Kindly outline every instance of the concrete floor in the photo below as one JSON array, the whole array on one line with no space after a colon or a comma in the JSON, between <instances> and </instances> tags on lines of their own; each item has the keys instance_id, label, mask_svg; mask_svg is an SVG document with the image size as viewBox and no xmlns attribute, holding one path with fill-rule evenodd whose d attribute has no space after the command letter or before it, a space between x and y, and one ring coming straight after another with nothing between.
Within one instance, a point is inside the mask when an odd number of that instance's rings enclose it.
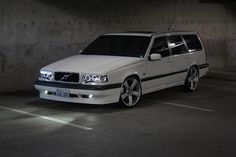
<instances>
[{"instance_id":1,"label":"concrete floor","mask_svg":"<svg viewBox=\"0 0 236 157\"><path fill-rule=\"evenodd\" d=\"M211 157L236 156L236 81L228 81L209 78L205 78L201 80L198 90L194 93L190 93L184 92L180 87L164 90L143 96L142 102L137 107L130 109L121 108L116 104L101 106L65 103L42 100L39 99L35 93L26 92L9 94L0 96L0 157L13 157L46 156L50 157L71 156L106 156L110 157L119 156L141 156L145 157L152 156L159 157L164 156L185 157Z\"/></svg>"}]
</instances>

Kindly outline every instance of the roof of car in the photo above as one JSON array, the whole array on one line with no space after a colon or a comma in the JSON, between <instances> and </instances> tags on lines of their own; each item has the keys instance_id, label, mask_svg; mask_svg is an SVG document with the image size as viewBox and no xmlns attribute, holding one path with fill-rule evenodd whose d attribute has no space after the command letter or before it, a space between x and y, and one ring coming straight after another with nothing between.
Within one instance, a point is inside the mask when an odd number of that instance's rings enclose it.
<instances>
[{"instance_id":1,"label":"roof of car","mask_svg":"<svg viewBox=\"0 0 236 157\"><path fill-rule=\"evenodd\" d=\"M109 33L103 34L106 35L120 35L135 36L145 36L150 37L154 35L161 35L159 36L164 35L177 35L192 34L197 34L196 32L186 31L175 31L163 32L147 31L129 31L127 32L123 32Z\"/></svg>"}]
</instances>

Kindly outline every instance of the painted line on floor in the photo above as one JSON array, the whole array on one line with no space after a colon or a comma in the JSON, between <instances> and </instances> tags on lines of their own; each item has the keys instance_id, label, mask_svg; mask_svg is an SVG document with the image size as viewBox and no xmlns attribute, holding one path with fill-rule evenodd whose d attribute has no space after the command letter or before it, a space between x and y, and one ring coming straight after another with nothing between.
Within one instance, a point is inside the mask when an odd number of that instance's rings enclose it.
<instances>
[{"instance_id":1,"label":"painted line on floor","mask_svg":"<svg viewBox=\"0 0 236 157\"><path fill-rule=\"evenodd\" d=\"M197 110L209 112L217 112L215 110L204 108L192 106L180 104L168 102L160 102L158 103L169 105L180 107L192 109Z\"/></svg>"},{"instance_id":2,"label":"painted line on floor","mask_svg":"<svg viewBox=\"0 0 236 157\"><path fill-rule=\"evenodd\" d=\"M26 111L21 110L13 108L2 106L0 106L1 109L8 110L14 112L23 114L27 115L41 119L50 121L61 124L69 126L76 128L81 129L88 131L93 129L93 128L80 125L79 125L72 123L67 122L59 119L50 117L37 114L28 112Z\"/></svg>"},{"instance_id":3,"label":"painted line on floor","mask_svg":"<svg viewBox=\"0 0 236 157\"><path fill-rule=\"evenodd\" d=\"M203 83L200 83L199 86L207 87L216 88L224 90L227 90L236 91L236 89L232 88L224 87L220 87L216 86Z\"/></svg>"},{"instance_id":4,"label":"painted line on floor","mask_svg":"<svg viewBox=\"0 0 236 157\"><path fill-rule=\"evenodd\" d=\"M192 106L180 104L169 102L155 101L148 101L151 102L158 103L168 105L179 107L191 109L196 110L208 112L217 112L215 110L211 109L210 109L199 107Z\"/></svg>"}]
</instances>

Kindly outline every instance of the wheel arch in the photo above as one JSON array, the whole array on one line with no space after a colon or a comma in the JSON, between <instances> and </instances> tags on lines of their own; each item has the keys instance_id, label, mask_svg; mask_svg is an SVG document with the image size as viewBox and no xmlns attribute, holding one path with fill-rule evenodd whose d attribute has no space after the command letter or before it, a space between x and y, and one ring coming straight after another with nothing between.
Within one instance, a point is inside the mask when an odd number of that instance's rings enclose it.
<instances>
[{"instance_id":1,"label":"wheel arch","mask_svg":"<svg viewBox=\"0 0 236 157\"><path fill-rule=\"evenodd\" d=\"M140 77L138 74L139 73L131 73L128 75L124 75L126 76L122 78L122 85L123 83L126 79L127 79L131 77L133 77L137 78L140 84L141 90L142 93L143 91L143 89Z\"/></svg>"},{"instance_id":2,"label":"wheel arch","mask_svg":"<svg viewBox=\"0 0 236 157\"><path fill-rule=\"evenodd\" d=\"M189 71L192 67L196 67L198 71L198 73L200 73L199 68L199 66L195 63L191 65L190 65L188 69L187 74L188 76Z\"/></svg>"},{"instance_id":3,"label":"wheel arch","mask_svg":"<svg viewBox=\"0 0 236 157\"><path fill-rule=\"evenodd\" d=\"M132 72L134 73L126 73L122 78L122 82L121 80L122 84L127 78L132 77L136 77L141 84L141 80L139 74L136 72Z\"/></svg>"}]
</instances>

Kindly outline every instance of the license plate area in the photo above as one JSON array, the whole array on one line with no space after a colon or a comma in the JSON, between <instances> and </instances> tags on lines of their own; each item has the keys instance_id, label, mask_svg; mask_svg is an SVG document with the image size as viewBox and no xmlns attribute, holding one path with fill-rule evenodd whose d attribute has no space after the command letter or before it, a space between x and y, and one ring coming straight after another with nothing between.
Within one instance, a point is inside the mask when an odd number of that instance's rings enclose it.
<instances>
[{"instance_id":1,"label":"license plate area","mask_svg":"<svg viewBox=\"0 0 236 157\"><path fill-rule=\"evenodd\" d=\"M56 95L60 97L68 98L70 95L69 90L67 89L56 89Z\"/></svg>"}]
</instances>

